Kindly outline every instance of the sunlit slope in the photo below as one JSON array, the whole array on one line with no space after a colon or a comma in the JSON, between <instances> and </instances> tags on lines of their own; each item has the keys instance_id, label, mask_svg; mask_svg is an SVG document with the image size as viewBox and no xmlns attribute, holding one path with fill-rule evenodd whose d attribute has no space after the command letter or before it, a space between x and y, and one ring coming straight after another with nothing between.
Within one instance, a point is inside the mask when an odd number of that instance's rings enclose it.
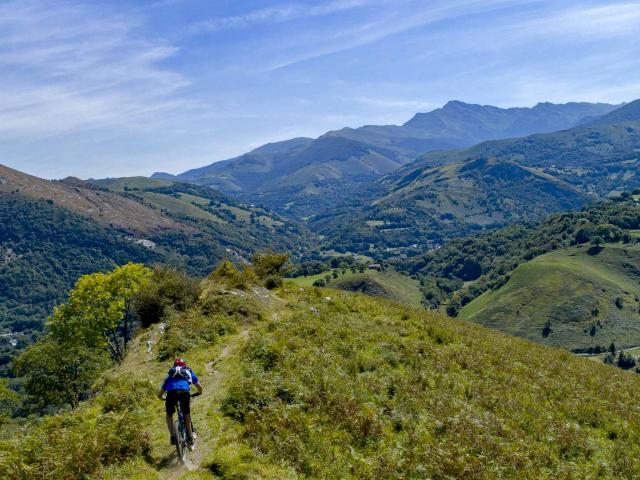
<instances>
[{"instance_id":1,"label":"sunlit slope","mask_svg":"<svg viewBox=\"0 0 640 480\"><path fill-rule=\"evenodd\" d=\"M542 256L520 266L511 274L511 278L503 287L480 296L461 310L460 318L469 320L539 342L571 349L582 349L597 345L608 347L611 342L624 347L640 345L640 317L638 299L640 295L640 247L636 245L613 244L606 246L597 253L587 247L562 249Z\"/></svg>"},{"instance_id":2,"label":"sunlit slope","mask_svg":"<svg viewBox=\"0 0 640 480\"><path fill-rule=\"evenodd\" d=\"M197 306L170 321L165 329L154 327L137 338L125 363L108 374L98 396L71 418L48 422L14 440L1 443L0 472L10 478L34 478L45 470L51 479L80 477L84 472L95 478L146 478L364 479L407 478L533 479L638 478L640 471L640 377L476 325L367 296L333 290L300 287L290 283L275 293L251 286L241 291L208 282ZM203 380L206 395L194 401L194 416L200 437L191 472L175 463L165 430L162 403L153 400L153 389L162 379L169 359L178 354L187 357ZM128 432L138 447L123 446L118 456L89 441L81 442L95 427L102 436L110 422L136 414L143 416ZM105 467L88 454L101 453L112 465ZM8 466L19 466L23 476L11 476ZM117 401L131 382L131 392ZM132 433L142 425L140 435Z\"/></svg>"},{"instance_id":3,"label":"sunlit slope","mask_svg":"<svg viewBox=\"0 0 640 480\"><path fill-rule=\"evenodd\" d=\"M386 298L407 305L419 307L421 305L422 295L417 281L399 273L390 270L384 272L373 270L369 270L363 273L347 274L332 281L329 286L343 290L364 293L368 295Z\"/></svg>"}]
</instances>

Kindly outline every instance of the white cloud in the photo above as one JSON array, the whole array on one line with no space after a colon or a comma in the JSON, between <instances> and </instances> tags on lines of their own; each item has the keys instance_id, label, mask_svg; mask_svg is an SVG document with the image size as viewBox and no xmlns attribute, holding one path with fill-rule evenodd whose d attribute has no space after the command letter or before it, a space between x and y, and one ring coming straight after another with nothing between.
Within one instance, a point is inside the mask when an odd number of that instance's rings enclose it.
<instances>
[{"instance_id":1,"label":"white cloud","mask_svg":"<svg viewBox=\"0 0 640 480\"><path fill-rule=\"evenodd\" d=\"M0 5L0 30L3 36L0 45L0 108L0 133L4 136L24 137L53 135L73 131L108 127L123 130L135 128L153 128L170 116L197 106L196 102L184 97L182 91L190 83L182 75L159 65L177 54L176 48L160 40L148 41L138 33L142 20L135 12L113 13L97 7L69 3L16 1Z\"/></svg>"}]
</instances>

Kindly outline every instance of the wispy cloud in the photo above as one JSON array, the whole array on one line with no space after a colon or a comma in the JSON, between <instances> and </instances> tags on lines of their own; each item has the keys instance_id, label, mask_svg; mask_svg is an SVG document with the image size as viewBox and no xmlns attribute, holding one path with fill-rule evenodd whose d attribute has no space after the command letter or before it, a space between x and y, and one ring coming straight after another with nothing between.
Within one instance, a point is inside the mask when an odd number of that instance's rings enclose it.
<instances>
[{"instance_id":1,"label":"wispy cloud","mask_svg":"<svg viewBox=\"0 0 640 480\"><path fill-rule=\"evenodd\" d=\"M559 33L565 35L583 32L593 37L608 36L619 34L626 34L640 29L640 1L631 3L615 3L607 5L589 6L573 6L564 11L545 19L531 22L544 31Z\"/></svg>"},{"instance_id":2,"label":"wispy cloud","mask_svg":"<svg viewBox=\"0 0 640 480\"><path fill-rule=\"evenodd\" d=\"M323 16L371 4L373 0L336 0L312 5L298 3L268 7L254 10L238 15L220 17L198 22L191 26L191 31L195 33L210 32L228 29L241 28L259 24L278 23L304 18Z\"/></svg>"},{"instance_id":3,"label":"wispy cloud","mask_svg":"<svg viewBox=\"0 0 640 480\"><path fill-rule=\"evenodd\" d=\"M91 6L68 3L17 1L0 5L0 30L3 34L0 47L0 91L0 134L15 136L53 135L70 131L105 127L123 129L153 127L164 116L181 110L195 107L195 103L182 95L182 90L190 84L185 77L160 65L178 52L175 47L160 40L149 41L138 33L141 21L137 15L117 13Z\"/></svg>"},{"instance_id":4,"label":"wispy cloud","mask_svg":"<svg viewBox=\"0 0 640 480\"><path fill-rule=\"evenodd\" d=\"M312 37L303 42L300 38L295 38L280 47L283 54L265 67L265 73L294 65L299 63L371 44L395 35L432 24L484 11L488 11L509 4L509 0L478 0L436 1L428 3L403 0L399 0L390 7L378 9L371 15L354 24L336 30L325 36L312 33Z\"/></svg>"}]
</instances>

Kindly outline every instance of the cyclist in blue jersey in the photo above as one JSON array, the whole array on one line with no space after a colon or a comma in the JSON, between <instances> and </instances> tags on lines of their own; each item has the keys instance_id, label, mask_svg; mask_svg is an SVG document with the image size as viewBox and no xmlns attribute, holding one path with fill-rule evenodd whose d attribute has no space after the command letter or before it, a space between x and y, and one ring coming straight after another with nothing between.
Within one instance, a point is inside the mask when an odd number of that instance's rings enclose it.
<instances>
[{"instance_id":1,"label":"cyclist in blue jersey","mask_svg":"<svg viewBox=\"0 0 640 480\"><path fill-rule=\"evenodd\" d=\"M198 394L202 394L203 388L197 376L192 369L188 367L184 359L179 358L174 361L174 366L170 369L168 374L164 381L158 394L159 399L165 401L167 425L170 433L170 441L173 446L176 442L176 433L174 428L173 415L176 409L176 405L179 401L181 410L183 412L185 424L187 431L187 442L189 446L193 446L193 438L192 425L190 413L190 386L194 385L198 391ZM164 395L166 392L166 399Z\"/></svg>"}]
</instances>

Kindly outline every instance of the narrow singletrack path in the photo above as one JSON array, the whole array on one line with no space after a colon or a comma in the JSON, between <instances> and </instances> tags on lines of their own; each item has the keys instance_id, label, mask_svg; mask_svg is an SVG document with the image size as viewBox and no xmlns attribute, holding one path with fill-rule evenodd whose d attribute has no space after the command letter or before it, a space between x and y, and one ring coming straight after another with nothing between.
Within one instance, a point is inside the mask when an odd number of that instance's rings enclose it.
<instances>
[{"instance_id":1,"label":"narrow singletrack path","mask_svg":"<svg viewBox=\"0 0 640 480\"><path fill-rule=\"evenodd\" d=\"M222 386L225 376L224 369L218 367L228 357L248 338L249 332L248 328L243 328L239 333L229 336L218 356L206 364L202 380L204 389L202 395L193 399L192 404L193 420L196 431L196 441L194 451L189 453L187 462L183 465L178 459L174 448L167 444L167 454L162 457L158 464L160 480L177 480L190 471L198 470L201 466L204 456L212 449L217 432L212 432L207 418L207 412L211 407L212 401ZM164 422L164 418L157 420Z\"/></svg>"}]
</instances>

